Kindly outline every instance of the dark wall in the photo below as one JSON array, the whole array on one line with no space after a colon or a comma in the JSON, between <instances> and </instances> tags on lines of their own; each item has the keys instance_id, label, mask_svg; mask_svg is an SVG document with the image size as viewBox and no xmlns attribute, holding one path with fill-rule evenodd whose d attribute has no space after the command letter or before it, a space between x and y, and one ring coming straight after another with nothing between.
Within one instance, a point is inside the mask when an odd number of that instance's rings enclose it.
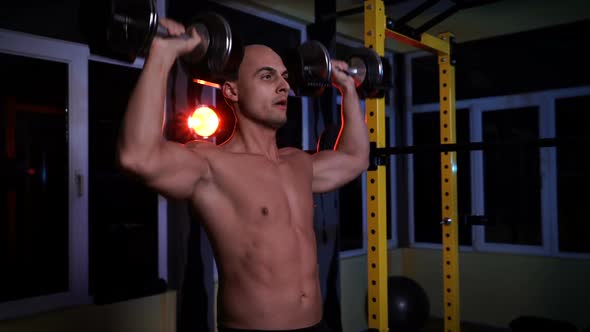
<instances>
[{"instance_id":1,"label":"dark wall","mask_svg":"<svg viewBox=\"0 0 590 332\"><path fill-rule=\"evenodd\" d=\"M84 38L80 32L78 16L79 5L81 0L26 0L10 1L6 0L1 2L0 7L0 28L28 33L75 42L84 43Z\"/></svg>"},{"instance_id":2,"label":"dark wall","mask_svg":"<svg viewBox=\"0 0 590 332\"><path fill-rule=\"evenodd\" d=\"M590 66L587 52L582 49L583 41L587 39L587 31L590 31L590 21L587 20L566 25L475 41L457 44L454 50L456 61L456 96L458 100L464 99L522 93L550 89L564 88L590 84ZM412 60L414 104L438 102L438 67L434 55Z\"/></svg>"}]
</instances>

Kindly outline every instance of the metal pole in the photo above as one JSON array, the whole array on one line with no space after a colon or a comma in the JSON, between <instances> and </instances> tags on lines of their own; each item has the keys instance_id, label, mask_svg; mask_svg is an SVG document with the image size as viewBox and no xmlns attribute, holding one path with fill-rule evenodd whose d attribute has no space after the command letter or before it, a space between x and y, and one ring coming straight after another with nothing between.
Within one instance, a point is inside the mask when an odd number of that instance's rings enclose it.
<instances>
[{"instance_id":1,"label":"metal pole","mask_svg":"<svg viewBox=\"0 0 590 332\"><path fill-rule=\"evenodd\" d=\"M441 153L441 182L442 212L441 221L442 233L443 267L444 331L451 332L460 332L459 299L459 258L458 229L457 174L456 155L455 151ZM455 120L456 116L455 93L455 68L452 62L450 53L438 53L439 70L440 104L440 144L456 144L456 129ZM452 37L451 33L444 33L438 37L446 43L450 43Z\"/></svg>"},{"instance_id":2,"label":"metal pole","mask_svg":"<svg viewBox=\"0 0 590 332\"><path fill-rule=\"evenodd\" d=\"M367 205L368 209L367 224L367 238L368 250L367 258L368 280L368 326L383 332L388 332L388 275L387 228L386 165L376 165L367 171ZM384 56L385 34L386 15L383 0L369 0L364 2L364 31L365 47L374 49L380 56ZM366 99L365 103L370 142L377 148L385 148L385 102L383 98Z\"/></svg>"}]
</instances>

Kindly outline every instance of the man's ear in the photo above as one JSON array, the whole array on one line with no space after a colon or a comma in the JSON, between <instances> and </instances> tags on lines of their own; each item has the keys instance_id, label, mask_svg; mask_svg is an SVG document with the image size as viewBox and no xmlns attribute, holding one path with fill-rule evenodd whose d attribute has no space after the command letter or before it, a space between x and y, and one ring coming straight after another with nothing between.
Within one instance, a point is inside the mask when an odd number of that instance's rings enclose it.
<instances>
[{"instance_id":1,"label":"man's ear","mask_svg":"<svg viewBox=\"0 0 590 332\"><path fill-rule=\"evenodd\" d=\"M230 101L233 102L237 102L238 98L238 95L237 82L231 81L225 81L222 87L222 92L225 99Z\"/></svg>"}]
</instances>

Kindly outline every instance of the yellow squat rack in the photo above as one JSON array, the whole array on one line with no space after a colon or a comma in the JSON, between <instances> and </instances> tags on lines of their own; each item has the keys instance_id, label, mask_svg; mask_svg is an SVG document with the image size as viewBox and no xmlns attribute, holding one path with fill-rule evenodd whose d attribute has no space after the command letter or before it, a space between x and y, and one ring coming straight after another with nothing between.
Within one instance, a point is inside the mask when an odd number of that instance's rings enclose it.
<instances>
[{"instance_id":1,"label":"yellow squat rack","mask_svg":"<svg viewBox=\"0 0 590 332\"><path fill-rule=\"evenodd\" d=\"M417 40L387 28L387 21L383 0L365 0L364 5L364 46L375 50L380 56L384 56L385 38L391 38L409 45L432 52L438 56L440 100L440 144L456 144L455 119L455 69L451 57L451 40L453 36L449 33L444 33L436 37L422 32ZM388 256L386 224L387 224L386 165L377 165L367 171L367 213L368 227L367 231L368 241L367 267L368 271L368 327L383 332L388 332ZM460 332L458 242L458 224L456 158L456 152L441 152L441 167L442 213L441 220L442 234L444 332ZM385 148L385 98L374 98L365 101L370 140L376 148Z\"/></svg>"}]
</instances>

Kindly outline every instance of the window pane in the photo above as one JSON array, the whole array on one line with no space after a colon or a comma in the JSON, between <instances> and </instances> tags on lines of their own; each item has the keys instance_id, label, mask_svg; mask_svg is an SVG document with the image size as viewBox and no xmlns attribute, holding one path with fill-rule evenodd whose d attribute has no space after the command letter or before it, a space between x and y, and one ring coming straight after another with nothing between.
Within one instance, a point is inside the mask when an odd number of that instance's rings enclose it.
<instances>
[{"instance_id":1,"label":"window pane","mask_svg":"<svg viewBox=\"0 0 590 332\"><path fill-rule=\"evenodd\" d=\"M412 94L412 104L417 104L432 103L437 101L440 92L438 86L435 82L439 81L437 57L432 55L425 56L417 57L411 60Z\"/></svg>"},{"instance_id":2,"label":"window pane","mask_svg":"<svg viewBox=\"0 0 590 332\"><path fill-rule=\"evenodd\" d=\"M416 148L416 152L413 156L414 164L413 174L414 178L414 198L415 242L442 243L442 228L440 223L442 219L441 176L441 161L440 152L433 148L426 148L440 144L440 128L438 111L429 113L418 113L413 115L413 144ZM464 220L471 213L470 174L469 151L458 151L457 155L458 209L460 220ZM469 115L467 109L461 109L457 111L456 124L456 140L458 144L469 143ZM459 225L459 244L464 245L471 245L471 228L462 221Z\"/></svg>"},{"instance_id":3,"label":"window pane","mask_svg":"<svg viewBox=\"0 0 590 332\"><path fill-rule=\"evenodd\" d=\"M340 251L355 250L362 249L364 240L363 229L363 201L367 199L363 194L362 185L365 172L355 179L337 190L338 200L338 206L340 238ZM335 142L338 135L341 123L339 119L338 122L332 124L330 128L332 136L327 142ZM339 111L342 104L337 104L336 107Z\"/></svg>"},{"instance_id":4,"label":"window pane","mask_svg":"<svg viewBox=\"0 0 590 332\"><path fill-rule=\"evenodd\" d=\"M362 193L362 180L365 175L364 174L339 189L339 207L340 221L341 243L341 251L357 249L362 249L363 245L363 214L362 203L365 198Z\"/></svg>"},{"instance_id":5,"label":"window pane","mask_svg":"<svg viewBox=\"0 0 590 332\"><path fill-rule=\"evenodd\" d=\"M154 293L158 286L157 226L158 228L157 194L147 189L144 185L121 172L116 163L116 142L121 122L131 91L139 76L139 69L124 67L99 62L89 61L89 203L90 261L90 288L96 302L101 303L116 301Z\"/></svg>"},{"instance_id":6,"label":"window pane","mask_svg":"<svg viewBox=\"0 0 590 332\"><path fill-rule=\"evenodd\" d=\"M538 139L538 113L537 108L523 108L494 111L488 111L483 113L483 142L492 144L497 143L510 144L501 149L484 149L484 161L485 213L490 222L485 231L486 242L491 242L530 245L541 245L540 184L539 157L539 147L525 147L520 143L533 141Z\"/></svg>"},{"instance_id":7,"label":"window pane","mask_svg":"<svg viewBox=\"0 0 590 332\"><path fill-rule=\"evenodd\" d=\"M590 158L587 152L590 134L587 127L590 122L590 96L578 97L558 100L556 104L556 135L558 140L567 140L566 144L560 144L557 149L558 199L559 245L559 250L574 252L590 252L590 242L587 237L590 232L590 224L587 220L586 204L590 201L590 191L581 188L590 188Z\"/></svg>"},{"instance_id":8,"label":"window pane","mask_svg":"<svg viewBox=\"0 0 590 332\"><path fill-rule=\"evenodd\" d=\"M68 291L68 243L69 208L68 170L68 117L66 112L68 95L68 68L67 64L4 54L0 54L0 258L3 265L0 281L0 302Z\"/></svg>"}]
</instances>

